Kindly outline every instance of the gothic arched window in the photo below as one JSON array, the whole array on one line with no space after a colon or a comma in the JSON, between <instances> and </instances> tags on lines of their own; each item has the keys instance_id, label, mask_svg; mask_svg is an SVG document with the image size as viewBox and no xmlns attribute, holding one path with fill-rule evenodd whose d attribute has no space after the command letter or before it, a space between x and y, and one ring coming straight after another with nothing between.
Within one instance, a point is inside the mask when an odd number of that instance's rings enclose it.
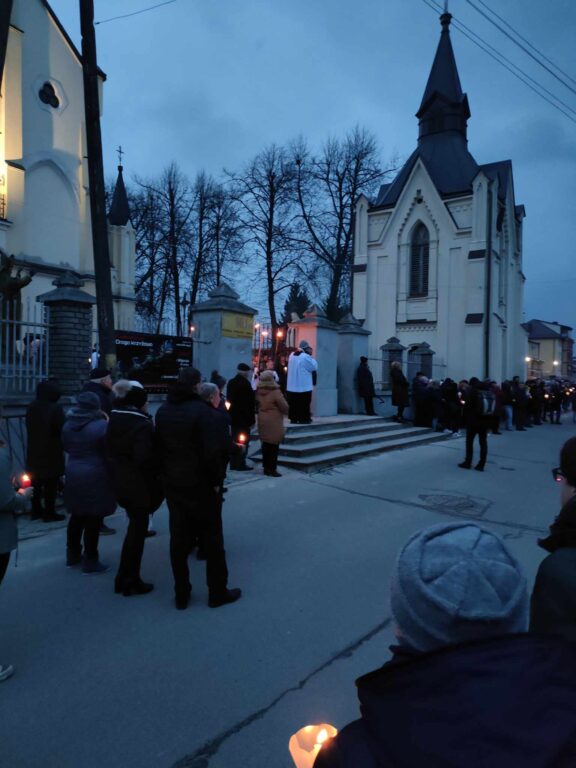
<instances>
[{"instance_id":1,"label":"gothic arched window","mask_svg":"<svg viewBox=\"0 0 576 768\"><path fill-rule=\"evenodd\" d=\"M428 295L429 257L429 248L430 240L428 230L424 224L419 223L413 232L411 244L410 272L409 279L409 297L424 297Z\"/></svg>"}]
</instances>

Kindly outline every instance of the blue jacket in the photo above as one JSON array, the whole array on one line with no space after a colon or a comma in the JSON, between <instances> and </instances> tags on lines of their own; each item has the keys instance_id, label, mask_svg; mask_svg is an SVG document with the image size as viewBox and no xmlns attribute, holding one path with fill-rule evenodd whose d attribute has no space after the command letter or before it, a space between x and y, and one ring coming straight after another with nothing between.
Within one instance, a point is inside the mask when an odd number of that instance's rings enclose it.
<instances>
[{"instance_id":1,"label":"blue jacket","mask_svg":"<svg viewBox=\"0 0 576 768\"><path fill-rule=\"evenodd\" d=\"M399 655L391 662L357 681L362 717L347 726L321 750L313 768L574 768L576 762L576 645L554 636L520 634L449 647L431 653Z\"/></svg>"},{"instance_id":2,"label":"blue jacket","mask_svg":"<svg viewBox=\"0 0 576 768\"><path fill-rule=\"evenodd\" d=\"M108 422L104 418L87 420L74 416L74 410L67 417L62 433L62 441L68 457L66 472L64 499L65 505L70 514L77 515L106 516L113 514L116 508L116 503L113 487L106 438Z\"/></svg>"}]
</instances>

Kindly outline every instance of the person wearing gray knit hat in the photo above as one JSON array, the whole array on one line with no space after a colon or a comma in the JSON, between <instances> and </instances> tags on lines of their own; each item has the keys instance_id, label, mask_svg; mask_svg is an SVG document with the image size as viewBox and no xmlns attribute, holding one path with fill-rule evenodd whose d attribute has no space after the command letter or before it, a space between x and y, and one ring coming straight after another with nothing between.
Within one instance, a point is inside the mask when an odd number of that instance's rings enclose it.
<instances>
[{"instance_id":1,"label":"person wearing gray knit hat","mask_svg":"<svg viewBox=\"0 0 576 768\"><path fill-rule=\"evenodd\" d=\"M402 644L419 651L429 651L439 647L517 632L526 632L528 623L528 604L527 581L520 565L498 536L472 523L451 523L431 526L413 536L402 550L398 559L391 586L391 610L399 631L399 639Z\"/></svg>"},{"instance_id":2,"label":"person wearing gray knit hat","mask_svg":"<svg viewBox=\"0 0 576 768\"><path fill-rule=\"evenodd\" d=\"M356 680L361 717L346 725L322 746L313 768L375 768L382 766L417 768L561 768L576 765L576 644L558 636L527 633L527 582L519 564L498 536L470 522L436 524L415 534L402 549L393 576L391 603L400 643L391 647L392 659Z\"/></svg>"}]
</instances>

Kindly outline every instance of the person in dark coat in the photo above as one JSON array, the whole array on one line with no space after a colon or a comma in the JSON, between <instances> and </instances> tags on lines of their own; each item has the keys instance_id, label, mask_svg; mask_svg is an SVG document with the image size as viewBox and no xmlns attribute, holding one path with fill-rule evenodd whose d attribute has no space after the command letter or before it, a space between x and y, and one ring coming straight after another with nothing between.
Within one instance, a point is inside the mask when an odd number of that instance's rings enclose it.
<instances>
[{"instance_id":1,"label":"person in dark coat","mask_svg":"<svg viewBox=\"0 0 576 768\"><path fill-rule=\"evenodd\" d=\"M373 403L373 400L376 395L375 390L373 376L368 364L368 357L360 356L360 364L357 370L356 378L359 396L364 400L365 406L366 414L370 416L376 416Z\"/></svg>"},{"instance_id":2,"label":"person in dark coat","mask_svg":"<svg viewBox=\"0 0 576 768\"><path fill-rule=\"evenodd\" d=\"M466 428L466 451L465 460L457 466L464 469L470 469L472 465L474 438L478 436L480 448L480 459L474 468L478 471L484 471L488 453L487 433L490 426L495 405L494 396L489 389L489 384L480 382L477 377L472 377L465 395L464 414L464 421ZM492 413L483 414L483 403L485 402L492 402Z\"/></svg>"},{"instance_id":3,"label":"person in dark coat","mask_svg":"<svg viewBox=\"0 0 576 768\"><path fill-rule=\"evenodd\" d=\"M551 526L549 536L538 541L538 545L550 553L541 563L536 578L531 600L531 612L530 629L534 632L549 632L561 635L570 641L576 641L576 438L572 438L563 445L560 456L560 467L553 470L553 476L560 489L561 511Z\"/></svg>"},{"instance_id":4,"label":"person in dark coat","mask_svg":"<svg viewBox=\"0 0 576 768\"><path fill-rule=\"evenodd\" d=\"M97 574L108 570L108 566L100 562L98 550L99 532L102 518L115 512L116 507L107 442L108 416L100 410L100 400L94 392L82 392L76 399L76 406L67 413L62 435L64 449L68 455L64 496L65 505L70 515L67 537L67 565L71 567L82 563L82 571L87 574ZM82 559L82 539L84 546L84 555Z\"/></svg>"},{"instance_id":5,"label":"person in dark coat","mask_svg":"<svg viewBox=\"0 0 576 768\"><path fill-rule=\"evenodd\" d=\"M12 550L16 549L18 541L18 532L16 520L16 514L25 511L26 499L32 492L32 488L21 489L16 493L12 483L12 469L9 451L4 443L0 441L0 585L7 571ZM0 664L0 682L7 680L15 672L12 664Z\"/></svg>"},{"instance_id":6,"label":"person in dark coat","mask_svg":"<svg viewBox=\"0 0 576 768\"><path fill-rule=\"evenodd\" d=\"M56 513L55 506L59 479L64 473L64 454L61 437L61 433L65 418L63 407L58 402L62 393L55 381L43 381L38 384L36 391L36 398L28 407L26 413L27 447L26 468L31 477L34 491L32 499L32 518L50 522L64 520L66 515Z\"/></svg>"},{"instance_id":7,"label":"person in dark coat","mask_svg":"<svg viewBox=\"0 0 576 768\"><path fill-rule=\"evenodd\" d=\"M200 399L201 373L193 368L180 369L177 382L170 389L167 400L156 414L156 428L162 463L162 469L170 522L170 556L174 576L176 605L177 609L187 609L191 592L188 559L194 540L200 538L206 557L206 571L210 607L219 607L240 599L241 589L228 589L228 573L223 538L221 511L224 476L222 457L228 448L228 443L222 428L221 413Z\"/></svg>"},{"instance_id":8,"label":"person in dark coat","mask_svg":"<svg viewBox=\"0 0 576 768\"><path fill-rule=\"evenodd\" d=\"M401 364L398 360L391 363L390 375L392 386L392 405L397 408L397 413L394 417L394 421L402 422L405 408L409 406L409 383L402 370Z\"/></svg>"},{"instance_id":9,"label":"person in dark coat","mask_svg":"<svg viewBox=\"0 0 576 768\"><path fill-rule=\"evenodd\" d=\"M90 380L83 387L83 392L92 392L98 396L100 403L100 410L108 415L110 414L112 408L113 396L112 388L113 384L110 370L103 368L95 368L90 373Z\"/></svg>"},{"instance_id":10,"label":"person in dark coat","mask_svg":"<svg viewBox=\"0 0 576 768\"><path fill-rule=\"evenodd\" d=\"M458 435L460 424L460 406L458 390L458 385L450 378L446 378L442 383L440 388L444 409L445 420L444 425L454 436Z\"/></svg>"},{"instance_id":11,"label":"person in dark coat","mask_svg":"<svg viewBox=\"0 0 576 768\"><path fill-rule=\"evenodd\" d=\"M498 536L469 522L434 525L413 536L402 550L392 578L391 609L399 644L391 648L393 659L357 681L362 717L346 726L320 750L313 768L513 768L567 768L576 764L576 730L573 717L576 706L576 645L552 636L527 634L528 608L527 582L520 565Z\"/></svg>"},{"instance_id":12,"label":"person in dark coat","mask_svg":"<svg viewBox=\"0 0 576 768\"><path fill-rule=\"evenodd\" d=\"M119 567L115 580L115 591L126 596L145 594L153 590L153 585L141 579L140 570L150 515L159 507L163 500L163 491L160 476L160 464L153 423L147 412L147 393L140 383L122 380L114 385L116 395L107 431L108 448L112 465L113 483L117 503L126 510L129 522L123 545Z\"/></svg>"},{"instance_id":13,"label":"person in dark coat","mask_svg":"<svg viewBox=\"0 0 576 768\"><path fill-rule=\"evenodd\" d=\"M255 422L255 393L250 382L252 374L250 367L244 363L239 363L237 370L237 375L228 382L227 391L227 399L230 404L229 415L231 420L233 441L239 443L239 435L245 435L245 450L241 453L232 457L231 469L239 471L248 471L254 468L246 464L246 457L250 440L251 429Z\"/></svg>"}]
</instances>

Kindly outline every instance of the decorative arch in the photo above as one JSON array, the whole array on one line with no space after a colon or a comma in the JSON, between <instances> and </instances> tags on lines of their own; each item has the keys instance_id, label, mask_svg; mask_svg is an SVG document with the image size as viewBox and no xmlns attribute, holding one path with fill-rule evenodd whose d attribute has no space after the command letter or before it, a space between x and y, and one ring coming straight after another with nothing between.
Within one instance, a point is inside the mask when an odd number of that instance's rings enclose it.
<instances>
[{"instance_id":1,"label":"decorative arch","mask_svg":"<svg viewBox=\"0 0 576 768\"><path fill-rule=\"evenodd\" d=\"M419 298L428 296L429 282L430 248L430 234L428 229L422 221L418 221L412 230L410 242L409 290L407 295L411 298Z\"/></svg>"}]
</instances>

